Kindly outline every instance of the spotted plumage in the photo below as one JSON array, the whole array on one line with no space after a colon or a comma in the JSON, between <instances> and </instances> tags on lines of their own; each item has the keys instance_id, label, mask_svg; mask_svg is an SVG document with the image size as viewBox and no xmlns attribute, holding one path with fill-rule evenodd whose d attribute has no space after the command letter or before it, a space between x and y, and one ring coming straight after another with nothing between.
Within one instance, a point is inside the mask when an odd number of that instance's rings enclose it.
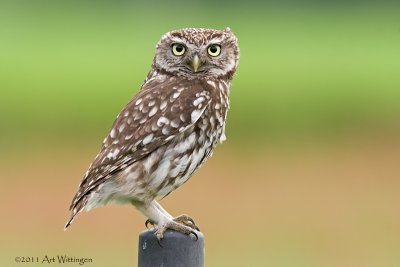
<instances>
[{"instance_id":1,"label":"spotted plumage","mask_svg":"<svg viewBox=\"0 0 400 267\"><path fill-rule=\"evenodd\" d=\"M157 45L155 57L150 71L140 90L119 114L103 144L100 151L87 171L71 204L72 215L66 226L68 227L76 215L84 209L88 210L105 205L111 201L133 203L150 221L158 226L158 237L162 238L163 231L167 228L189 233L188 229L196 227L189 222L173 219L155 200L164 197L188 180L207 158L210 157L216 145L225 140L225 125L229 102L230 82L238 64L239 51L236 38L229 29L219 30L189 28L170 32L164 35Z\"/></svg>"}]
</instances>

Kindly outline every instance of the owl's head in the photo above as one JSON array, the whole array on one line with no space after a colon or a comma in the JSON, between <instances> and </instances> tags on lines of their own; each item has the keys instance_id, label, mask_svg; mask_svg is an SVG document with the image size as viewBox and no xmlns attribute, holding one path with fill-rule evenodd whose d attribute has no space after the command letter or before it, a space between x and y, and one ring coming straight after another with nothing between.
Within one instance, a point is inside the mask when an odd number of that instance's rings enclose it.
<instances>
[{"instance_id":1,"label":"owl's head","mask_svg":"<svg viewBox=\"0 0 400 267\"><path fill-rule=\"evenodd\" d=\"M198 28L187 28L169 32L162 36L156 47L156 54L154 60L153 66L157 69L167 72L173 75L183 76L188 78L205 77L226 77L230 79L233 75L238 64L239 54L239 50L236 37L230 29L219 30Z\"/></svg>"}]
</instances>

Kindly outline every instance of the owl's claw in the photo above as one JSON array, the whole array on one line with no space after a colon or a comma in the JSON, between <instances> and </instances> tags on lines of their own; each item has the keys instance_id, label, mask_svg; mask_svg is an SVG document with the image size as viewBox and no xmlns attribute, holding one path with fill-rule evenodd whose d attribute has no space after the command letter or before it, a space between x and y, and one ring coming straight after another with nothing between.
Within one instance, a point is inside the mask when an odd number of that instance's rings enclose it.
<instances>
[{"instance_id":1,"label":"owl's claw","mask_svg":"<svg viewBox=\"0 0 400 267\"><path fill-rule=\"evenodd\" d=\"M155 224L152 220L148 219L145 221L145 225L147 229L149 229L148 224L149 224L154 227L155 225Z\"/></svg>"},{"instance_id":2,"label":"owl's claw","mask_svg":"<svg viewBox=\"0 0 400 267\"><path fill-rule=\"evenodd\" d=\"M195 241L199 240L198 239L198 236L196 232L190 227L183 224L177 222L173 220L171 220L164 224L157 227L156 226L156 231L155 233L158 240L158 241L162 241L160 240L163 239L165 231L168 229L176 231L187 235L191 235L191 234L195 237ZM160 242L159 243L161 246Z\"/></svg>"},{"instance_id":3,"label":"owl's claw","mask_svg":"<svg viewBox=\"0 0 400 267\"><path fill-rule=\"evenodd\" d=\"M197 241L199 239L197 233L195 231L191 231L191 235L192 233L195 237L195 241Z\"/></svg>"},{"instance_id":4,"label":"owl's claw","mask_svg":"<svg viewBox=\"0 0 400 267\"><path fill-rule=\"evenodd\" d=\"M197 225L196 225L194 220L189 216L185 214L178 216L172 220L178 223L182 224L189 227L193 229L193 230L200 231L200 230Z\"/></svg>"}]
</instances>

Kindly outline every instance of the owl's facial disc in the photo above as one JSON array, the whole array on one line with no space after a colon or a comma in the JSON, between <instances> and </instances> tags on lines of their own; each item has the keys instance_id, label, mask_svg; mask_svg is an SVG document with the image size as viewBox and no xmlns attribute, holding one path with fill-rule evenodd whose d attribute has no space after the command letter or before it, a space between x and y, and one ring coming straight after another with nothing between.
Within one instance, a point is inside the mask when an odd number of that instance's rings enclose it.
<instances>
[{"instance_id":1,"label":"owl's facial disc","mask_svg":"<svg viewBox=\"0 0 400 267\"><path fill-rule=\"evenodd\" d=\"M187 28L166 33L160 40L156 47L157 51L154 61L154 67L173 75L190 78L215 77L220 77L226 75L231 78L237 66L239 55L239 50L237 44L237 39L229 29L219 30L196 28Z\"/></svg>"}]
</instances>

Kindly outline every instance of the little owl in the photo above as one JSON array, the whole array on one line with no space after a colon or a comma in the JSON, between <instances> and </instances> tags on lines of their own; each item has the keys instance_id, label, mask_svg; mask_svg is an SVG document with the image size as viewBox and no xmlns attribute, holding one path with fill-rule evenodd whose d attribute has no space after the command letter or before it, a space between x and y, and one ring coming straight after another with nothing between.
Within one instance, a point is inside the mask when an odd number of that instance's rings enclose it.
<instances>
[{"instance_id":1,"label":"little owl","mask_svg":"<svg viewBox=\"0 0 400 267\"><path fill-rule=\"evenodd\" d=\"M195 28L188 28L169 32L162 36L156 47L156 52L151 69L140 90L117 117L98 154L84 176L70 207L72 214L65 227L67 228L79 212L103 206L112 201L132 204L149 219L145 222L155 225L157 238L161 240L166 229L170 229L187 234L195 234L194 230L199 230L193 221L187 214L174 218L155 200L163 198L188 180L206 159L210 157L216 145L226 139L224 131L229 103L231 80L238 64L239 54L237 39L229 28L222 30Z\"/></svg>"}]
</instances>

